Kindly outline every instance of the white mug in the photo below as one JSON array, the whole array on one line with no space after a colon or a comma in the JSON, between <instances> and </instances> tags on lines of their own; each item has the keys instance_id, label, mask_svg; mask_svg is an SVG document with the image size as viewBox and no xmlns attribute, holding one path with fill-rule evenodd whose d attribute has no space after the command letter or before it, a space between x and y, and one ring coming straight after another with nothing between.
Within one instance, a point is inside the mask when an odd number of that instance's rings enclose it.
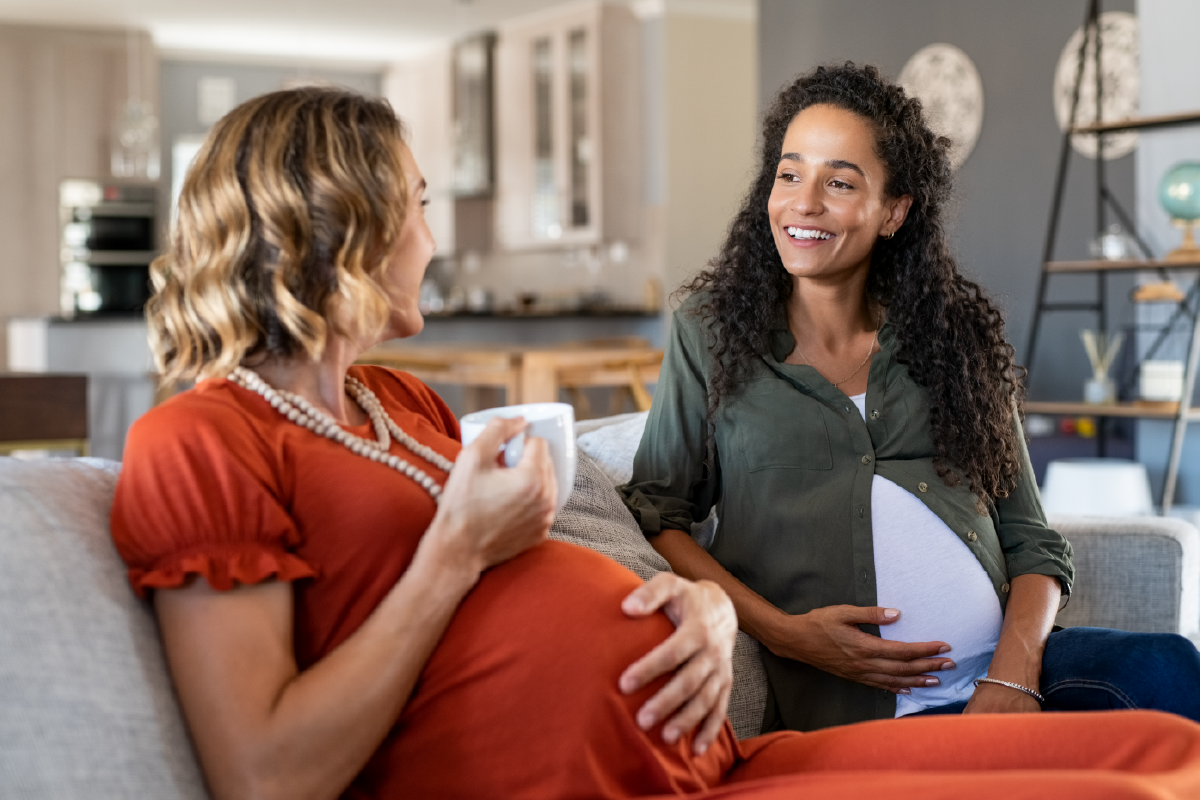
<instances>
[{"instance_id":1,"label":"white mug","mask_svg":"<svg viewBox=\"0 0 1200 800\"><path fill-rule=\"evenodd\" d=\"M491 419L523 417L528 424L526 431L514 437L501 447L506 467L514 467L520 459L526 435L542 438L547 442L557 484L556 511L564 506L573 488L577 456L574 428L574 409L567 403L547 402L514 405L484 410L465 415L460 422L463 447L477 439Z\"/></svg>"}]
</instances>

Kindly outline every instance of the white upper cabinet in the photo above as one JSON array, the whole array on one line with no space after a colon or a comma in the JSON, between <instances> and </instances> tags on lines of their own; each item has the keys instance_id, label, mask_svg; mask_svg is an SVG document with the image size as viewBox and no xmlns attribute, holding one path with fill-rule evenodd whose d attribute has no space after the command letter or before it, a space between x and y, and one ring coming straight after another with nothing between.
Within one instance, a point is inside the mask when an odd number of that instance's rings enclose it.
<instances>
[{"instance_id":1,"label":"white upper cabinet","mask_svg":"<svg viewBox=\"0 0 1200 800\"><path fill-rule=\"evenodd\" d=\"M496 229L499 245L506 249L578 246L639 239L642 211L641 41L639 23L627 6L591 2L524 18L501 29L496 52Z\"/></svg>"}]
</instances>

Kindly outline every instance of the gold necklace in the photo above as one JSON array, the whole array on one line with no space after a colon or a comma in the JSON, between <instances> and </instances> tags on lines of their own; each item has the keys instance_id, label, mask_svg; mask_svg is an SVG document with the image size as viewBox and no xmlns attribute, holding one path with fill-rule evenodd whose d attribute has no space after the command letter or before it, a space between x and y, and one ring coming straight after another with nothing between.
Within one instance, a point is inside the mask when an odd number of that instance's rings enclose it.
<instances>
[{"instance_id":1,"label":"gold necklace","mask_svg":"<svg viewBox=\"0 0 1200 800\"><path fill-rule=\"evenodd\" d=\"M851 374L839 381L830 383L836 388L854 378L870 360L876 346L880 329L881 329L881 321L877 327L865 358ZM799 349L798 340L794 345L794 352L800 356L806 364L816 369L809 358Z\"/></svg>"}]
</instances>

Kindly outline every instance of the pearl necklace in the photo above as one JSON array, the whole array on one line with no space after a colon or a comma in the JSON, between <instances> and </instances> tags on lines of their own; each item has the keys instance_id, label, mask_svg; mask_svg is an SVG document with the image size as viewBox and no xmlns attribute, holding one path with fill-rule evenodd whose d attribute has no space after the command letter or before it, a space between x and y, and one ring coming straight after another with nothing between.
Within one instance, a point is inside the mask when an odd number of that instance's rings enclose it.
<instances>
[{"instance_id":1,"label":"pearl necklace","mask_svg":"<svg viewBox=\"0 0 1200 800\"><path fill-rule=\"evenodd\" d=\"M353 453L385 465L405 475L417 483L429 493L436 503L440 503L442 487L424 471L405 460L389 453L392 437L413 453L448 473L453 469L454 463L431 448L419 442L400 428L384 409L377 396L355 378L347 376L345 382L347 392L367 414L373 425L378 440L374 441L348 433L330 416L296 394L273 388L256 373L244 367L236 367L228 377L230 381L259 395L290 421L319 435L340 443Z\"/></svg>"}]
</instances>

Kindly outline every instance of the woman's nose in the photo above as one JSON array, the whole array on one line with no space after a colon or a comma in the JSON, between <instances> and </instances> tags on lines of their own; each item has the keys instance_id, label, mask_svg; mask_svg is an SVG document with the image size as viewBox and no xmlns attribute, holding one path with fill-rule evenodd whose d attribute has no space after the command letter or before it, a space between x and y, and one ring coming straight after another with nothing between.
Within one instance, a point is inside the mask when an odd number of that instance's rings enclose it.
<instances>
[{"instance_id":1,"label":"woman's nose","mask_svg":"<svg viewBox=\"0 0 1200 800\"><path fill-rule=\"evenodd\" d=\"M819 214L824 209L818 186L814 181L805 181L796 187L792 199L791 206L794 211L807 215Z\"/></svg>"}]
</instances>

